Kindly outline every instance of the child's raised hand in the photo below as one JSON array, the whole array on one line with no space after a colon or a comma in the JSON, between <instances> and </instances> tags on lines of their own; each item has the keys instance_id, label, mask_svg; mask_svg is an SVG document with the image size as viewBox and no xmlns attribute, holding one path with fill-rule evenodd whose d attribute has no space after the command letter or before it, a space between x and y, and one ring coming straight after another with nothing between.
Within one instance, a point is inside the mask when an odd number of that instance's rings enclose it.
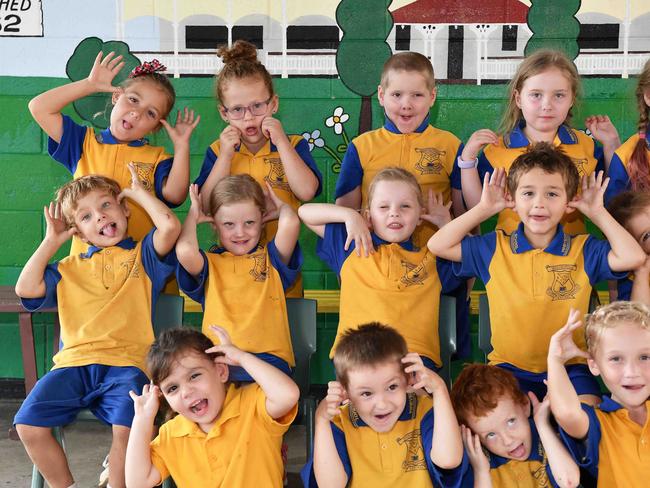
<instances>
[{"instance_id":1,"label":"child's raised hand","mask_svg":"<svg viewBox=\"0 0 650 488\"><path fill-rule=\"evenodd\" d=\"M129 391L129 394L134 403L135 414L138 415L153 419L158 411L159 407L160 388L152 383L144 385L142 395L137 395L133 390Z\"/></svg>"},{"instance_id":2,"label":"child's raised hand","mask_svg":"<svg viewBox=\"0 0 650 488\"><path fill-rule=\"evenodd\" d=\"M464 161L471 161L477 158L480 151L486 144L496 144L498 141L498 137L496 133L488 129L481 129L476 131L475 131L465 145L461 154L461 159Z\"/></svg>"},{"instance_id":3,"label":"child's raised hand","mask_svg":"<svg viewBox=\"0 0 650 488\"><path fill-rule=\"evenodd\" d=\"M549 421L551 412L550 407L550 399L547 393L542 402L539 401L537 397L533 392L529 391L528 396L532 406L533 412L533 417L536 424Z\"/></svg>"},{"instance_id":4,"label":"child's raised hand","mask_svg":"<svg viewBox=\"0 0 650 488\"><path fill-rule=\"evenodd\" d=\"M232 343L228 333L224 328L216 325L211 325L210 330L216 335L219 340L220 344L213 347L205 351L207 353L212 353L219 352L223 354L222 356L217 356L214 362L234 366L241 366L240 362L242 358L246 353L235 346Z\"/></svg>"},{"instance_id":5,"label":"child's raised hand","mask_svg":"<svg viewBox=\"0 0 650 488\"><path fill-rule=\"evenodd\" d=\"M595 115L588 117L585 121L585 125L589 130L595 139L602 143L603 145L612 144L620 145L620 138L617 130L607 115Z\"/></svg>"},{"instance_id":6,"label":"child's raised hand","mask_svg":"<svg viewBox=\"0 0 650 488\"><path fill-rule=\"evenodd\" d=\"M571 308L566 324L555 333L550 339L548 355L549 360L556 360L563 363L575 357L589 358L589 355L578 347L573 340L573 332L583 325L580 319L581 311Z\"/></svg>"},{"instance_id":7,"label":"child's raised hand","mask_svg":"<svg viewBox=\"0 0 650 488\"><path fill-rule=\"evenodd\" d=\"M136 193L143 192L147 192L143 185L136 168L133 162L128 163L128 168L131 174L131 186L123 189L121 193L118 195L117 200L121 203L124 198L132 198Z\"/></svg>"},{"instance_id":8,"label":"child's raised hand","mask_svg":"<svg viewBox=\"0 0 650 488\"><path fill-rule=\"evenodd\" d=\"M576 198L568 203L568 206L577 209L587 217L591 218L604 210L604 194L609 182L609 177L605 178L603 171L599 171L598 174L594 172L587 176L582 176L582 189L581 194L576 196Z\"/></svg>"},{"instance_id":9,"label":"child's raised hand","mask_svg":"<svg viewBox=\"0 0 650 488\"><path fill-rule=\"evenodd\" d=\"M496 168L490 176L487 172L484 177L481 199L479 203L481 205L493 215L501 211L506 208L514 208L514 202L506 193L505 185L506 183L506 173L504 168Z\"/></svg>"},{"instance_id":10,"label":"child's raised hand","mask_svg":"<svg viewBox=\"0 0 650 488\"><path fill-rule=\"evenodd\" d=\"M330 381L328 384L328 389L326 397L320 403L317 410L317 415L326 418L329 422L335 417L340 414L340 406L347 402L348 400L347 394L341 383L337 381Z\"/></svg>"},{"instance_id":11,"label":"child's raised hand","mask_svg":"<svg viewBox=\"0 0 650 488\"><path fill-rule=\"evenodd\" d=\"M418 353L410 352L400 360L405 365L409 365L404 368L404 372L409 375L409 386L414 390L416 390L424 388L427 393L431 395L441 388L446 390L446 385L442 379L433 371L425 367L421 358Z\"/></svg>"},{"instance_id":12,"label":"child's raised hand","mask_svg":"<svg viewBox=\"0 0 650 488\"><path fill-rule=\"evenodd\" d=\"M182 116L180 110L177 111L177 116L175 124L173 127L164 119L160 119L160 123L164 126L174 146L185 144L189 144L190 136L200 121L200 116L195 116L194 110L189 110L185 107Z\"/></svg>"},{"instance_id":13,"label":"child's raised hand","mask_svg":"<svg viewBox=\"0 0 650 488\"><path fill-rule=\"evenodd\" d=\"M469 459L476 478L478 473L485 475L489 475L490 466L489 461L483 450L480 440L480 437L472 432L467 426L461 424L461 437L469 458Z\"/></svg>"},{"instance_id":14,"label":"child's raised hand","mask_svg":"<svg viewBox=\"0 0 650 488\"><path fill-rule=\"evenodd\" d=\"M273 144L277 146L283 139L288 139L281 123L278 119L269 116L264 118L261 125L261 129L263 134L266 138L270 139Z\"/></svg>"},{"instance_id":15,"label":"child's raised hand","mask_svg":"<svg viewBox=\"0 0 650 488\"><path fill-rule=\"evenodd\" d=\"M58 248L62 245L76 233L75 227L69 227L63 216L60 203L51 202L49 206L50 207L44 206L44 216L46 223L46 232L44 240L47 240L51 242Z\"/></svg>"},{"instance_id":16,"label":"child's raised hand","mask_svg":"<svg viewBox=\"0 0 650 488\"><path fill-rule=\"evenodd\" d=\"M205 214L202 208L201 197L198 184L191 184L189 188L189 192L191 204L188 214L196 219L196 223L212 222L212 219L209 215Z\"/></svg>"},{"instance_id":17,"label":"child's raised hand","mask_svg":"<svg viewBox=\"0 0 650 488\"><path fill-rule=\"evenodd\" d=\"M357 256L362 256L362 251L365 258L375 251L368 222L357 212L352 210L345 222L347 237L346 241L344 245L344 250L348 250L351 243L355 242L355 249Z\"/></svg>"},{"instance_id":18,"label":"child's raised hand","mask_svg":"<svg viewBox=\"0 0 650 488\"><path fill-rule=\"evenodd\" d=\"M122 60L123 56L121 55L114 57L116 53L112 52L103 57L103 52L100 51L97 55L87 79L96 92L112 92L117 89L112 85L112 81L125 64Z\"/></svg>"},{"instance_id":19,"label":"child's raised hand","mask_svg":"<svg viewBox=\"0 0 650 488\"><path fill-rule=\"evenodd\" d=\"M264 189L265 203L265 211L262 217L262 223L266 223L273 220L277 220L279 217L281 209L287 204L278 197L275 193L272 187L268 181L265 181L266 188Z\"/></svg>"},{"instance_id":20,"label":"child's raised hand","mask_svg":"<svg viewBox=\"0 0 650 488\"><path fill-rule=\"evenodd\" d=\"M424 220L431 223L439 228L443 226L451 221L450 208L452 203L451 199L445 206L442 193L434 193L432 189L429 189L426 208L426 212L419 217Z\"/></svg>"},{"instance_id":21,"label":"child's raised hand","mask_svg":"<svg viewBox=\"0 0 650 488\"><path fill-rule=\"evenodd\" d=\"M240 130L235 127L231 125L227 125L221 133L219 138L220 142L220 152L219 156L232 158L235 152L239 147L241 143L241 134Z\"/></svg>"}]
</instances>

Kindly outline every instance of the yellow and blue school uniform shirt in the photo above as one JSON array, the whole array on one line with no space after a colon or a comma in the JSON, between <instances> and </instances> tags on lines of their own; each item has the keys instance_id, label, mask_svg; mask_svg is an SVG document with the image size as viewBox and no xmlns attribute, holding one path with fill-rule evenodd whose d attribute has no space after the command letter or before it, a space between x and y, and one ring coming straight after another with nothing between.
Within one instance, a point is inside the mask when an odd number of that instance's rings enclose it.
<instances>
[{"instance_id":1,"label":"yellow and blue school uniform shirt","mask_svg":"<svg viewBox=\"0 0 650 488\"><path fill-rule=\"evenodd\" d=\"M175 261L172 252L163 258L158 257L153 245L153 228L140 243L128 237L114 246L104 248L90 247L86 253L67 257L56 263L47 266L44 275L46 294L43 298L21 300L27 310L36 311L42 308L58 307L58 312L63 346L53 359L54 363L53 369L94 364L113 366L135 366L145 371L145 357L154 338L152 320L155 304L167 278L175 271Z\"/></svg>"},{"instance_id":2,"label":"yellow and blue school uniform shirt","mask_svg":"<svg viewBox=\"0 0 650 488\"><path fill-rule=\"evenodd\" d=\"M490 307L491 339L493 350L488 357L490 364L508 363L522 370L535 373L541 373L547 371L547 355L550 338L565 322L571 308L587 313L592 288L597 282L621 278L626 274L613 272L609 266L607 257L611 248L608 242L599 240L589 235L570 235L565 233L561 225L546 249L535 249L525 237L523 223L511 235L500 230L481 236L469 236L462 239L462 261L453 264L453 271L460 277L478 277L484 281ZM583 329L574 332L573 339L581 349L586 350ZM585 362L577 358L568 363Z\"/></svg>"},{"instance_id":3,"label":"yellow and blue school uniform shirt","mask_svg":"<svg viewBox=\"0 0 650 488\"><path fill-rule=\"evenodd\" d=\"M97 174L112 178L123 188L129 188L131 184L131 174L128 167L128 163L134 163L139 177L144 187L171 208L178 206L165 200L162 191L165 181L171 170L173 159L162 147L152 146L144 139L123 143L118 142L107 128L96 135L92 128L76 124L69 116L63 116L63 134L59 144L50 138L48 142L48 151L51 157L62 164L76 178L92 174ZM130 212L127 234L140 241L153 228L153 222L144 209L134 202L128 201ZM74 255L87 251L88 245L74 235L70 255Z\"/></svg>"},{"instance_id":4,"label":"yellow and blue school uniform shirt","mask_svg":"<svg viewBox=\"0 0 650 488\"><path fill-rule=\"evenodd\" d=\"M441 366L438 326L440 294L457 288L461 282L454 276L450 262L437 258L426 247L417 248L411 240L400 243L388 243L375 234L371 234L376 251L368 257L359 257L354 251L356 243L350 244L348 251L344 250L347 235L345 224L326 224L324 235L317 243L317 253L340 278L341 285L339 323L336 338L330 354L331 358L342 335L348 330L357 328L361 324L376 321L393 326L404 336L410 351L415 352L432 360L437 366Z\"/></svg>"},{"instance_id":5,"label":"yellow and blue school uniform shirt","mask_svg":"<svg viewBox=\"0 0 650 488\"><path fill-rule=\"evenodd\" d=\"M587 176L596 171L604 170L604 157L602 147L596 144L594 140L583 132L571 128L566 125L561 125L553 142L554 146L558 147L568 155L574 163L580 176ZM497 144L486 146L479 158L478 170L481 183L486 173L492 173L495 168L504 168L507 173L517 157L526 152L531 143L524 133L525 121L521 120L517 126L510 132L500 137ZM581 234L586 233L584 218L580 212L576 211L565 215L561 221L568 234ZM510 233L515 231L520 220L516 212L511 209L505 209L499 213L496 227Z\"/></svg>"},{"instance_id":6,"label":"yellow and blue school uniform shirt","mask_svg":"<svg viewBox=\"0 0 650 488\"><path fill-rule=\"evenodd\" d=\"M560 429L561 437L577 464L598 479L598 488L636 488L647 487L650 479L650 414L646 420L645 425L641 426L629 417L629 412L621 405L606 395L599 406L595 407L582 403L581 407L588 414L589 426L586 437L582 440L573 438ZM650 399L644 403L646 410L650 410Z\"/></svg>"},{"instance_id":7,"label":"yellow and blue school uniform shirt","mask_svg":"<svg viewBox=\"0 0 650 488\"><path fill-rule=\"evenodd\" d=\"M297 243L289 264L285 265L281 259L274 240L266 244L260 244L246 255L237 256L217 246L207 253L201 251L205 265L197 278L193 277L179 264L177 270L177 279L181 290L194 300L200 303L204 312L202 330L213 342L218 343L218 338L210 329L210 325L219 325L227 330L232 340L240 349L256 354L262 358L271 355L281 359L291 367L295 366L287 315L285 290L293 284L302 264L302 253Z\"/></svg>"},{"instance_id":8,"label":"yellow and blue school uniform shirt","mask_svg":"<svg viewBox=\"0 0 650 488\"><path fill-rule=\"evenodd\" d=\"M282 487L283 463L280 454L283 434L288 430L297 412L297 406L278 420L271 418L266 411L266 396L259 386L254 383L237 388L233 384L229 385L220 413L214 425L208 433L203 432L197 424L180 415L162 425L158 435L151 443L151 461L164 479L171 475L178 488L211 487Z\"/></svg>"},{"instance_id":9,"label":"yellow and blue school uniform shirt","mask_svg":"<svg viewBox=\"0 0 650 488\"><path fill-rule=\"evenodd\" d=\"M348 478L347 488L370 487L378 488L443 486L449 488L460 486L461 475L467 468L467 457L464 456L460 467L451 470L441 469L433 463L430 456L434 426L434 411L432 398L428 396L419 397L413 393L408 393L404 409L392 429L384 433L376 432L363 421L351 403L340 407L341 414L335 417L330 424L337 451ZM305 487L314 488L318 487L313 469L313 459L309 459L301 471L301 477Z\"/></svg>"},{"instance_id":10,"label":"yellow and blue school uniform shirt","mask_svg":"<svg viewBox=\"0 0 650 488\"><path fill-rule=\"evenodd\" d=\"M608 174L610 180L605 192L605 203L608 205L612 198L624 191L631 189L631 181L627 170L629 162L640 138L638 134L634 134L623 144L616 150L610 163ZM650 140L647 139L650 137L650 127L646 132L645 145L646 143L646 156L650 162Z\"/></svg>"},{"instance_id":11,"label":"yellow and blue school uniform shirt","mask_svg":"<svg viewBox=\"0 0 650 488\"><path fill-rule=\"evenodd\" d=\"M401 133L394 123L387 118L383 127L360 135L349 144L341 165L341 171L336 182L335 197L336 199L361 186L362 208L366 208L368 191L371 182L378 172L388 167L399 167L409 171L415 176L425 197L430 189L443 195L444 203L451 201L451 188L460 189L460 173L455 162L463 147L461 141L452 133L430 126L428 115L413 133L405 134ZM415 245L424 246L436 229L431 223L423 222L416 230L413 238Z\"/></svg>"}]
</instances>

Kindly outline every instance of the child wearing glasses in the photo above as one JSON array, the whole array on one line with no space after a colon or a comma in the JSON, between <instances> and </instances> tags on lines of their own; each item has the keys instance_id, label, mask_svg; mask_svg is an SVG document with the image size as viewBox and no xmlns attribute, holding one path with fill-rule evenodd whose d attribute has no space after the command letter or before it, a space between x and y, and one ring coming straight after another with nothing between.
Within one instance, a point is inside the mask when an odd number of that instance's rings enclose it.
<instances>
[{"instance_id":1,"label":"child wearing glasses","mask_svg":"<svg viewBox=\"0 0 650 488\"><path fill-rule=\"evenodd\" d=\"M231 47L223 46L217 51L223 62L223 67L217 76L216 91L219 112L226 125L219 137L208 147L200 173L195 182L199 187L204 211L209 208L208 198L217 182L229 175L249 174L264 188L267 181L279 198L296 210L302 201L309 201L320 193L322 177L310 153L307 141L300 135L287 135L278 119L272 116L278 111L279 101L274 91L270 73L258 59L255 46L245 41L238 40ZM267 223L264 241L271 242L277 231L277 221ZM298 279L286 296L302 296L302 280Z\"/></svg>"}]
</instances>

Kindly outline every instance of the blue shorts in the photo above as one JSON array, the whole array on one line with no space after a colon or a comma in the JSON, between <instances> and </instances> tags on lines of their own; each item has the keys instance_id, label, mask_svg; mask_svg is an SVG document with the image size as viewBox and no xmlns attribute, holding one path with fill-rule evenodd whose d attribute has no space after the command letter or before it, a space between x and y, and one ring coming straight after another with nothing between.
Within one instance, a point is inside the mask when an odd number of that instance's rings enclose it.
<instances>
[{"instance_id":1,"label":"blue shorts","mask_svg":"<svg viewBox=\"0 0 650 488\"><path fill-rule=\"evenodd\" d=\"M568 376L578 395L595 395L599 397L602 395L599 383L589 370L586 364L573 364L566 366ZM522 370L508 363L502 363L495 365L513 373L517 380L522 391L532 391L540 401L546 396L547 388L543 381L547 379L547 373L534 373Z\"/></svg>"},{"instance_id":2,"label":"blue shorts","mask_svg":"<svg viewBox=\"0 0 650 488\"><path fill-rule=\"evenodd\" d=\"M292 370L286 361L274 355L266 353L256 353L255 356L277 368L288 376L292 376ZM229 370L229 374L228 381L246 383L252 383L254 380L245 369L239 366L228 366Z\"/></svg>"},{"instance_id":3,"label":"blue shorts","mask_svg":"<svg viewBox=\"0 0 650 488\"><path fill-rule=\"evenodd\" d=\"M62 426L72 423L81 409L87 408L100 420L107 424L130 427L134 416L133 402L129 395L130 389L141 393L143 386L150 381L138 367L123 367L92 364L84 366L55 369L47 373L38 381L21 406L14 419L14 424L21 424L44 427Z\"/></svg>"}]
</instances>

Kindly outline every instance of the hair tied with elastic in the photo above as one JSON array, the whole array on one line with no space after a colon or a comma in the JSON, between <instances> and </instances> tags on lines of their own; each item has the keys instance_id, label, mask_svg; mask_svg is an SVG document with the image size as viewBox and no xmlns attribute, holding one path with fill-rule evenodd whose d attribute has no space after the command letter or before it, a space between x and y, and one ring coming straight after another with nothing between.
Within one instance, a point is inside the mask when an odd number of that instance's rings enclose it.
<instances>
[{"instance_id":1,"label":"hair tied with elastic","mask_svg":"<svg viewBox=\"0 0 650 488\"><path fill-rule=\"evenodd\" d=\"M646 139L646 131L639 131L638 135L640 139Z\"/></svg>"},{"instance_id":2,"label":"hair tied with elastic","mask_svg":"<svg viewBox=\"0 0 650 488\"><path fill-rule=\"evenodd\" d=\"M161 73L167 70L166 66L162 65L157 59L152 59L151 62L145 62L138 66L133 69L129 76L131 78L135 78L141 76L160 72Z\"/></svg>"}]
</instances>

